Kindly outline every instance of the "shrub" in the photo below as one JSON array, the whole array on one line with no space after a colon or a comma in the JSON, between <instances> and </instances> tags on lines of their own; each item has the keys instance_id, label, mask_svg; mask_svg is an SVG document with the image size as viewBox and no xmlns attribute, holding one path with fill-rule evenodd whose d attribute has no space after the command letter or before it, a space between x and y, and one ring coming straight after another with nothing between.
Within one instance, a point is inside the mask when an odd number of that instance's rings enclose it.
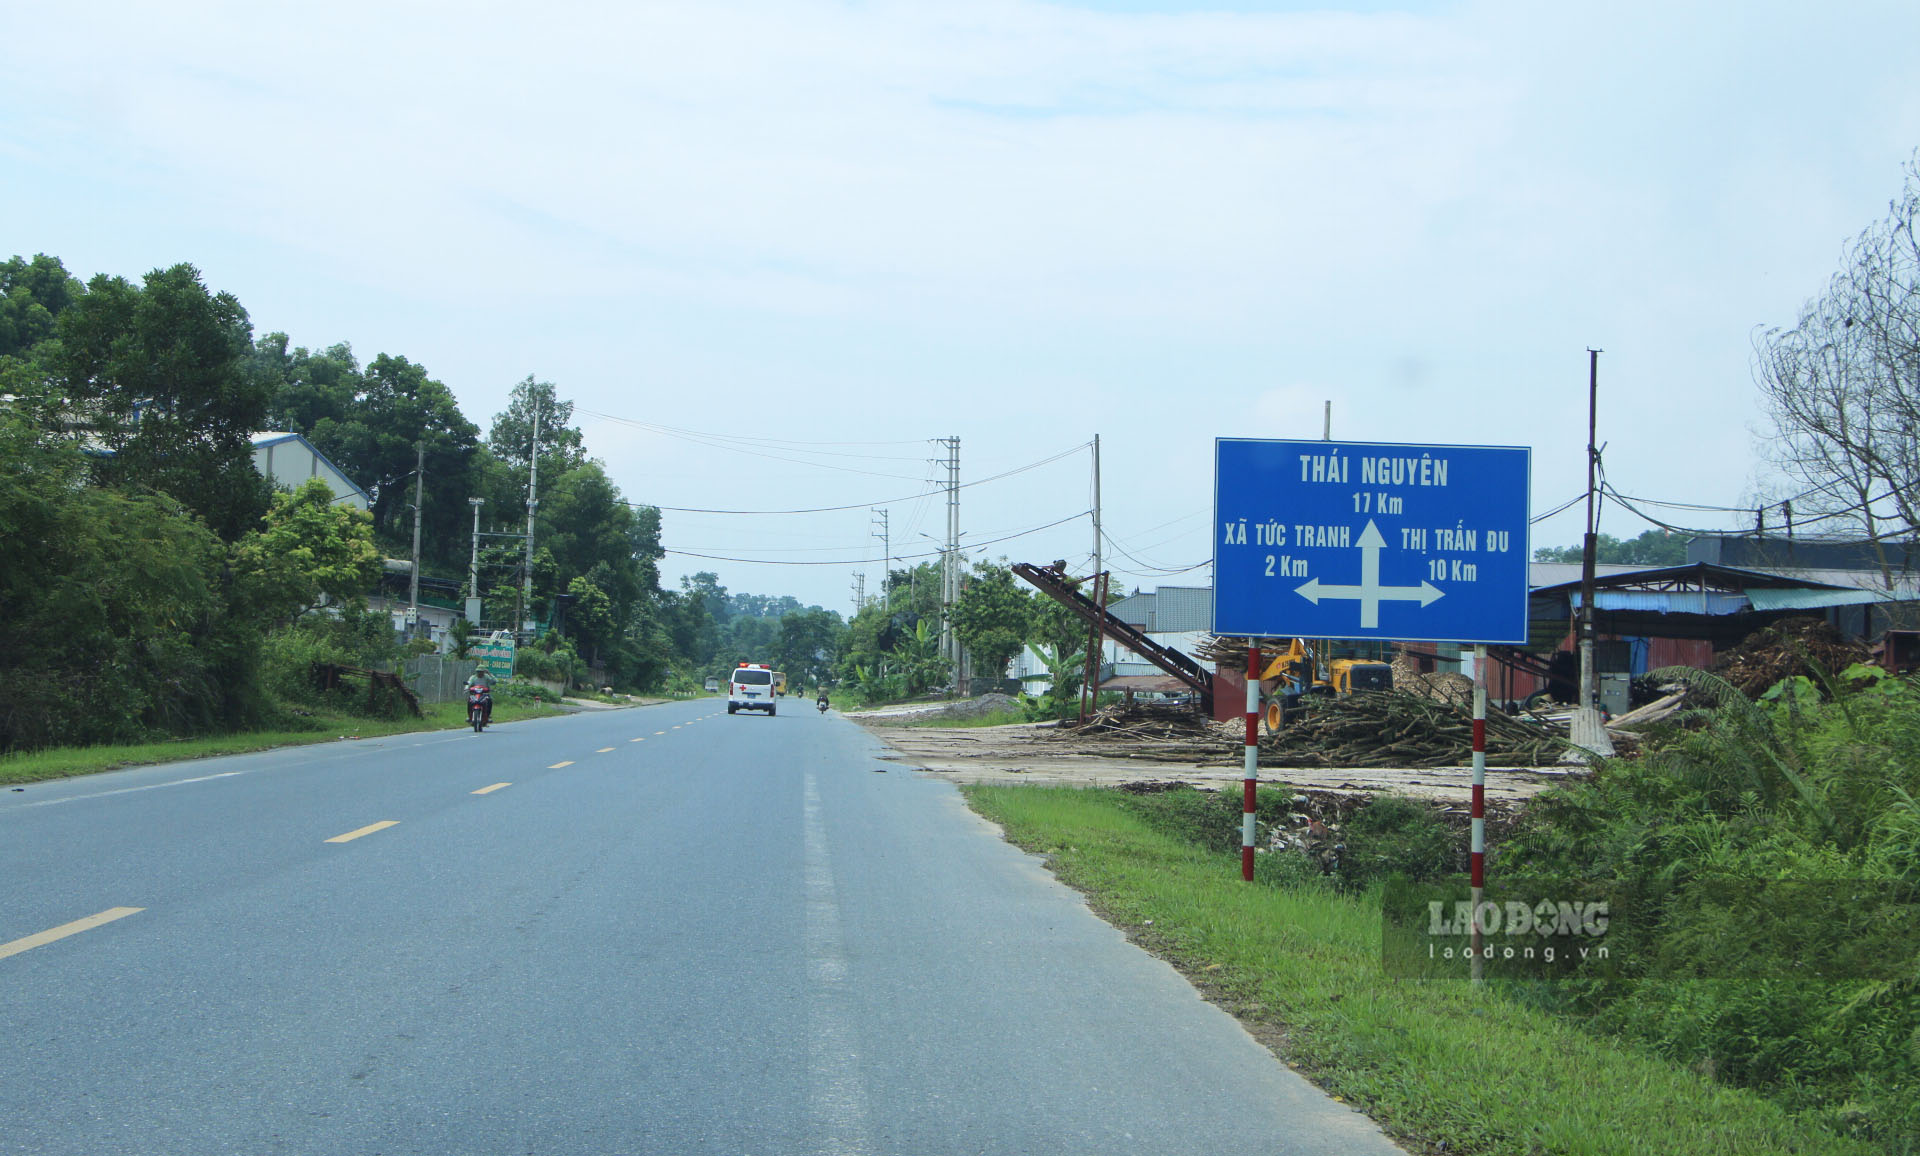
<instances>
[{"instance_id":1,"label":"shrub","mask_svg":"<svg viewBox=\"0 0 1920 1156\"><path fill-rule=\"evenodd\" d=\"M1461 843L1458 833L1424 803L1399 796L1377 795L1348 819L1341 832L1344 844L1335 873L1345 888L1362 891L1376 881L1397 873L1417 882L1438 880L1459 871Z\"/></svg>"},{"instance_id":2,"label":"shrub","mask_svg":"<svg viewBox=\"0 0 1920 1156\"><path fill-rule=\"evenodd\" d=\"M531 682L516 679L502 682L495 685L494 696L501 701L538 702L557 704L561 701L561 696L547 687Z\"/></svg>"},{"instance_id":3,"label":"shrub","mask_svg":"<svg viewBox=\"0 0 1920 1156\"><path fill-rule=\"evenodd\" d=\"M1242 844L1243 797L1241 790L1202 791L1184 784L1162 792L1128 795L1129 806L1159 831L1214 851L1238 852ZM1291 813L1291 793L1285 790L1261 787L1256 790L1256 841L1264 844L1265 830L1277 823L1286 823Z\"/></svg>"}]
</instances>

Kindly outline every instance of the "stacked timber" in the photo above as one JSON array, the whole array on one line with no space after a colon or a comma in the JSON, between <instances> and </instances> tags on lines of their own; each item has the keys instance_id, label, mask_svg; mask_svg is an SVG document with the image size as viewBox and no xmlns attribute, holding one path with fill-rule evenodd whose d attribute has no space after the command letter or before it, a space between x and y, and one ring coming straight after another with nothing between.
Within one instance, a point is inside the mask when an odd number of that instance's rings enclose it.
<instances>
[{"instance_id":1,"label":"stacked timber","mask_svg":"<svg viewBox=\"0 0 1920 1156\"><path fill-rule=\"evenodd\" d=\"M1304 716L1261 742L1263 762L1270 757L1279 765L1330 767L1414 767L1459 766L1471 762L1473 721L1470 707L1397 691L1367 692L1336 698L1311 698ZM1495 711L1486 718L1488 766L1544 766L1553 764L1567 747L1566 739L1534 723Z\"/></svg>"}]
</instances>

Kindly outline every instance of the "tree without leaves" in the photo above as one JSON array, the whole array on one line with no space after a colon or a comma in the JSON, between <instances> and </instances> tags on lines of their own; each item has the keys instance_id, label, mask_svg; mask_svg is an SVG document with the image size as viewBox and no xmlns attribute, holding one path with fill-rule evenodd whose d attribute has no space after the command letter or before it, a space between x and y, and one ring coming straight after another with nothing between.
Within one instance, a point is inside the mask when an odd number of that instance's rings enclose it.
<instances>
[{"instance_id":1,"label":"tree without leaves","mask_svg":"<svg viewBox=\"0 0 1920 1156\"><path fill-rule=\"evenodd\" d=\"M1807 303L1793 328L1767 330L1756 342L1755 374L1774 429L1765 451L1791 483L1804 491L1792 501L1795 520L1819 519L1827 528L1857 531L1877 543L1912 538L1920 531L1920 235L1920 152L1906 165L1903 193L1890 203L1888 217L1859 234L1823 295ZM1887 551L1880 554L1884 577L1892 581Z\"/></svg>"}]
</instances>

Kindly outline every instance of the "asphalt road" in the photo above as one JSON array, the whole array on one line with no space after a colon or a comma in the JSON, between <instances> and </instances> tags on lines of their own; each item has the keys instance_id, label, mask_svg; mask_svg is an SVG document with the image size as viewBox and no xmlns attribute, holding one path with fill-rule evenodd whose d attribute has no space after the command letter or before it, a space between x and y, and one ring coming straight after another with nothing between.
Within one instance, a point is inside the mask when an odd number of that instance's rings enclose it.
<instances>
[{"instance_id":1,"label":"asphalt road","mask_svg":"<svg viewBox=\"0 0 1920 1156\"><path fill-rule=\"evenodd\" d=\"M1166 966L1139 951L966 808L953 788L873 758L879 747L853 724L795 701L780 716L726 715L723 701L707 700L439 733L330 744L99 775L0 793L0 1153L248 1154L983 1153L1358 1153L1394 1151L1371 1124L1294 1076Z\"/></svg>"}]
</instances>

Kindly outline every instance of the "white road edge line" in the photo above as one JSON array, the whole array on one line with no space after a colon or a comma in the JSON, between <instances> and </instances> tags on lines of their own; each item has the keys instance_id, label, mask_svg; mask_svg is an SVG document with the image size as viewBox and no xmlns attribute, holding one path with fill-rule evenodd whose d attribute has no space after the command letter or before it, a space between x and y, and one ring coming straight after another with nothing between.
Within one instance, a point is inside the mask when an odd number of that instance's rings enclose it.
<instances>
[{"instance_id":1,"label":"white road edge line","mask_svg":"<svg viewBox=\"0 0 1920 1156\"><path fill-rule=\"evenodd\" d=\"M168 787L203 782L251 773L244 771L229 771L133 787L119 788L79 795L21 803L17 805L19 809L57 805L77 801L146 791Z\"/></svg>"}]
</instances>

